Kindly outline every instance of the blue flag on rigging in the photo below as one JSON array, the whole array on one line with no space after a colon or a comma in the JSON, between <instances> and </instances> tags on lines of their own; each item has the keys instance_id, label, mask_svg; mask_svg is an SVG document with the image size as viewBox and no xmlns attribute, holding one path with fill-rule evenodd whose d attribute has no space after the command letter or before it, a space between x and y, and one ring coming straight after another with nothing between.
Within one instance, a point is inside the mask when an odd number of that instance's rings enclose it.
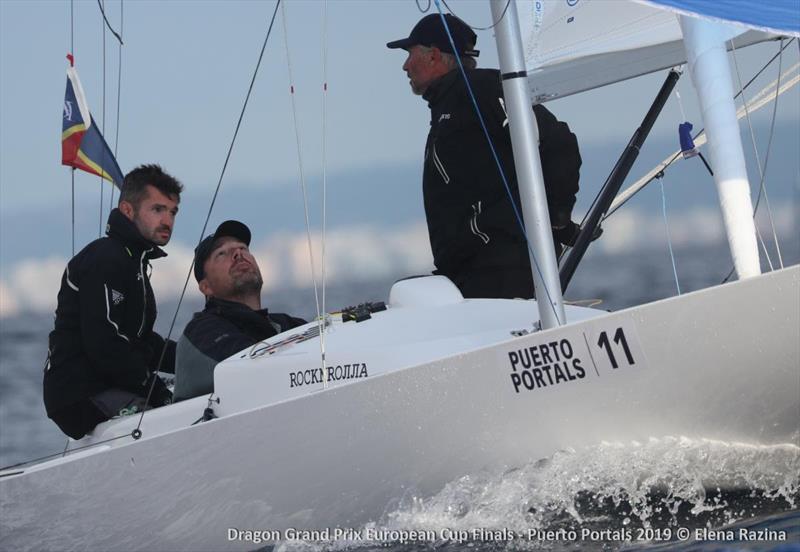
<instances>
[{"instance_id":1,"label":"blue flag on rigging","mask_svg":"<svg viewBox=\"0 0 800 552\"><path fill-rule=\"evenodd\" d=\"M67 70L67 81L63 112L62 139L62 164L74 167L99 176L121 187L124 178L115 158L99 130L93 123L78 75L71 65Z\"/></svg>"}]
</instances>

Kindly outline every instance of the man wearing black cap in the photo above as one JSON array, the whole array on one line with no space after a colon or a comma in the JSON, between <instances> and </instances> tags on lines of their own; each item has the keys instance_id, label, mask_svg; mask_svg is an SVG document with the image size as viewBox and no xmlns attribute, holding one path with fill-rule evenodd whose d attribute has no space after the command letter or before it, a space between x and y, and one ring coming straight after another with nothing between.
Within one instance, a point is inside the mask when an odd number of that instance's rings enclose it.
<instances>
[{"instance_id":1,"label":"man wearing black cap","mask_svg":"<svg viewBox=\"0 0 800 552\"><path fill-rule=\"evenodd\" d=\"M248 248L251 240L251 231L241 222L231 220L221 223L214 233L201 241L195 251L194 274L200 290L206 298L206 306L187 325L178 343L175 374L174 401L182 400L213 392L213 372L217 363L254 344L284 331L306 323L304 320L279 313L271 313L261 307L261 290L263 282L258 264Z\"/></svg>"},{"instance_id":2,"label":"man wearing black cap","mask_svg":"<svg viewBox=\"0 0 800 552\"><path fill-rule=\"evenodd\" d=\"M423 177L424 204L436 274L446 275L458 286L465 297L532 298L534 291L527 245L458 65L459 59L463 66L519 212L521 208L500 75L497 70L476 69L476 35L468 25L453 15L445 14L447 29L438 13L420 19L407 38L387 43L387 47L406 49L408 56L403 66L413 92L427 100L431 113L431 126L426 144ZM576 139L565 123L559 121L544 107L537 105L533 107L538 123L542 169L557 252L561 251L561 244L573 244L577 227L570 219L576 198L581 160Z\"/></svg>"}]
</instances>

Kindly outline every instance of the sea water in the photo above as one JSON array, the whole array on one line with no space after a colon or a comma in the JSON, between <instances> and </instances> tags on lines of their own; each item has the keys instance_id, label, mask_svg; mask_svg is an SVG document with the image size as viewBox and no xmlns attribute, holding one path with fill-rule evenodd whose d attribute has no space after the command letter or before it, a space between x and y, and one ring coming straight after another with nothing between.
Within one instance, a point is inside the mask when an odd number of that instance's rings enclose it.
<instances>
[{"instance_id":1,"label":"sea water","mask_svg":"<svg viewBox=\"0 0 800 552\"><path fill-rule=\"evenodd\" d=\"M800 550L800 448L793 445L766 446L661 436L641 442L602 442L579 449L568 449L505 471L467 474L448 483L436 496L419 496L411 489L374 515L374 521L362 527L342 528L339 535L285 534L278 545L253 544L252 548L285 552L335 550L387 550L395 552L474 550L702 550ZM45 414L41 396L42 369L46 355L46 337L52 326L52 314L27 314L0 321L0 465L4 466L63 450L65 438ZM674 295L676 287L668 255L661 251L590 260L578 270L567 299L603 299L602 308L617 309ZM677 251L680 285L684 292L719 283L730 267L724 247ZM363 283L335 286L328 291L328 305L333 309L368 301L387 300L390 282ZM312 318L313 293L308 290L290 290L266 296L270 309ZM166 335L173 305L160 304L159 332ZM188 304L179 313L177 334L199 305ZM784 253L787 264L796 263L800 253L795 249ZM731 487L743 489L734 493L724 490Z\"/></svg>"}]
</instances>

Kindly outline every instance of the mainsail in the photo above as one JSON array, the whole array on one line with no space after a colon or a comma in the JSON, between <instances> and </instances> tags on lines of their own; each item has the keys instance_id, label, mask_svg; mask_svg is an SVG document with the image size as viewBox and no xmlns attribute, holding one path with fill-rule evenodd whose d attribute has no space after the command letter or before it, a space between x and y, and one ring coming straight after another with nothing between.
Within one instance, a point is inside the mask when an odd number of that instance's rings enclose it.
<instances>
[{"instance_id":1,"label":"mainsail","mask_svg":"<svg viewBox=\"0 0 800 552\"><path fill-rule=\"evenodd\" d=\"M541 102L591 89L681 64L687 61L677 14L699 16L712 20L732 21L742 31L732 40L736 48L774 38L778 34L800 36L800 13L790 2L772 2L753 11L752 3L728 0L721 2L678 0L646 1L642 0L624 1L568 0L564 2L527 0L519 2L520 24L531 91L534 101Z\"/></svg>"}]
</instances>

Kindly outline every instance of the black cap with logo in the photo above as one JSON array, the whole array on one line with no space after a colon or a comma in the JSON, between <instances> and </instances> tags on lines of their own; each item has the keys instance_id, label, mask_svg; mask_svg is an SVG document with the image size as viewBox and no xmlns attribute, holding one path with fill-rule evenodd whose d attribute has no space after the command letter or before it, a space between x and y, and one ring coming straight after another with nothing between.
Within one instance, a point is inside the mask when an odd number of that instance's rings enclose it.
<instances>
[{"instance_id":1,"label":"black cap with logo","mask_svg":"<svg viewBox=\"0 0 800 552\"><path fill-rule=\"evenodd\" d=\"M203 239L195 249L194 266L194 276L199 283L205 276L204 265L206 261L216 248L216 242L219 238L226 237L232 237L249 246L251 239L251 233L248 227L239 221L229 220L220 224L214 233Z\"/></svg>"},{"instance_id":2,"label":"black cap with logo","mask_svg":"<svg viewBox=\"0 0 800 552\"><path fill-rule=\"evenodd\" d=\"M430 47L434 45L443 52L463 56L478 57L479 51L474 49L478 37L465 22L451 14L444 15L447 25L458 53L453 52L449 37L439 14L431 14L422 18L413 28L408 38L401 39L387 43L387 47L393 49L400 48L407 49L415 45L420 45Z\"/></svg>"}]
</instances>

